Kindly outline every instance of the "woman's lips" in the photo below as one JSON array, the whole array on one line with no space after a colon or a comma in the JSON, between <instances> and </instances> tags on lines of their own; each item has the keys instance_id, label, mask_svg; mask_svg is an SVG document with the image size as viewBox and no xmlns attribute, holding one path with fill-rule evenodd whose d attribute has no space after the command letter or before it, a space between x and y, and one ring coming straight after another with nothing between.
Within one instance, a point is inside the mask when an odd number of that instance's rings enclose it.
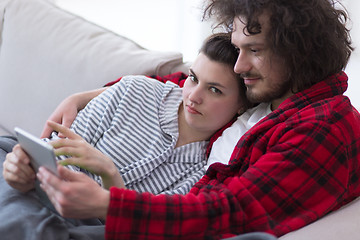
<instances>
[{"instance_id":1,"label":"woman's lips","mask_svg":"<svg viewBox=\"0 0 360 240\"><path fill-rule=\"evenodd\" d=\"M194 114L202 114L195 109L196 108L191 107L188 105L186 105L186 108L189 113Z\"/></svg>"}]
</instances>

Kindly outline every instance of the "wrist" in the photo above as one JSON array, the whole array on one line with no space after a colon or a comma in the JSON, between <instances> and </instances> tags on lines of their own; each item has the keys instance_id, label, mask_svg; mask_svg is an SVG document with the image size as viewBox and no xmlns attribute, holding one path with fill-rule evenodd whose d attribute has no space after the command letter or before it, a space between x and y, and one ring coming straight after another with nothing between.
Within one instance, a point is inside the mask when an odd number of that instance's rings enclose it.
<instances>
[{"instance_id":1,"label":"wrist","mask_svg":"<svg viewBox=\"0 0 360 240\"><path fill-rule=\"evenodd\" d=\"M100 198L98 211L97 215L99 219L100 218L104 220L106 220L107 215L109 206L110 204L110 191L103 189L102 190Z\"/></svg>"},{"instance_id":2,"label":"wrist","mask_svg":"<svg viewBox=\"0 0 360 240\"><path fill-rule=\"evenodd\" d=\"M125 188L125 186L122 178L120 174L114 164L111 165L113 166L112 168L108 168L108 172L105 174L101 175L103 186L105 189L109 189L112 185L113 186L120 188Z\"/></svg>"},{"instance_id":3,"label":"wrist","mask_svg":"<svg viewBox=\"0 0 360 240\"><path fill-rule=\"evenodd\" d=\"M77 93L71 96L74 97L78 110L80 110L84 108L91 100L100 94L108 88L109 87L104 87L106 88L102 88L88 91L84 92Z\"/></svg>"}]
</instances>

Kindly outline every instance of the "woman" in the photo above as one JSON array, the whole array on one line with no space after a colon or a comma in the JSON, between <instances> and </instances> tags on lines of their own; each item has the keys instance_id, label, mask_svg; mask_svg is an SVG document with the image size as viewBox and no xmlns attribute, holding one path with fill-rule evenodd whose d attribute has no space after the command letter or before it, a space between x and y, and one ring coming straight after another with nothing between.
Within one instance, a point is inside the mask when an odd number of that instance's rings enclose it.
<instances>
[{"instance_id":1,"label":"woman","mask_svg":"<svg viewBox=\"0 0 360 240\"><path fill-rule=\"evenodd\" d=\"M165 84L142 76L133 76L125 77L118 83L104 92L87 105L84 110L80 112L72 126L73 132L51 121L48 125L68 138L51 141L51 144L55 147L57 155L72 156L60 162L64 165L73 164L93 173L92 177L106 188L112 186L125 187L142 192L163 193L186 193L204 174L204 166L206 162L206 153L207 140L217 131L248 108L249 104L245 96L245 87L233 70L238 54L232 45L228 34L214 34L206 40L191 68L183 89L169 82ZM28 164L28 159L20 147L16 146L13 152L7 156L3 171L5 180L13 187L25 193L34 187L35 174Z\"/></svg>"}]
</instances>

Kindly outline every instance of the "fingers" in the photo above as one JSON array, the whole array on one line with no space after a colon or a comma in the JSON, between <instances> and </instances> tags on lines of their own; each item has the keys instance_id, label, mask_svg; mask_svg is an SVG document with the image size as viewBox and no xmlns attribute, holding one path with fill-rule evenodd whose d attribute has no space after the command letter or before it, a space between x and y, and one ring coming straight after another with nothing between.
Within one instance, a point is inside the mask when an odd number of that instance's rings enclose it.
<instances>
[{"instance_id":1,"label":"fingers","mask_svg":"<svg viewBox=\"0 0 360 240\"><path fill-rule=\"evenodd\" d=\"M86 169L86 167L79 158L66 158L66 159L58 161L59 164L63 166L71 165L78 166L78 167Z\"/></svg>"},{"instance_id":2,"label":"fingers","mask_svg":"<svg viewBox=\"0 0 360 240\"><path fill-rule=\"evenodd\" d=\"M45 125L41 133L40 138L49 138L51 134L53 131L50 127L47 126L49 125Z\"/></svg>"},{"instance_id":3,"label":"fingers","mask_svg":"<svg viewBox=\"0 0 360 240\"><path fill-rule=\"evenodd\" d=\"M46 193L50 200L58 211L61 210L61 209L58 202L59 195L60 195L58 190L61 186L61 179L57 177L43 167L40 167L37 176L40 182L40 186Z\"/></svg>"},{"instance_id":4,"label":"fingers","mask_svg":"<svg viewBox=\"0 0 360 240\"><path fill-rule=\"evenodd\" d=\"M40 137L42 138L46 138L50 137L50 136L53 131L53 129L46 123L43 129ZM59 123L63 122L62 121L61 117L53 114L48 120L53 121Z\"/></svg>"},{"instance_id":5,"label":"fingers","mask_svg":"<svg viewBox=\"0 0 360 240\"><path fill-rule=\"evenodd\" d=\"M69 115L64 115L62 121L62 126L67 127L65 128L70 128L77 114L76 113L73 117L73 115L67 116ZM59 132L58 136L62 138L63 138L67 137L61 132Z\"/></svg>"},{"instance_id":6,"label":"fingers","mask_svg":"<svg viewBox=\"0 0 360 240\"><path fill-rule=\"evenodd\" d=\"M76 146L66 145L59 145L63 143L59 143L59 142L52 144L55 150L55 155L57 156L66 155L66 156L81 157L83 154L83 152L81 148L77 148Z\"/></svg>"},{"instance_id":7,"label":"fingers","mask_svg":"<svg viewBox=\"0 0 360 240\"><path fill-rule=\"evenodd\" d=\"M19 146L13 148L14 151L6 155L5 161L3 163L3 176L7 183L12 187L22 192L26 192L34 187L35 179L35 174L34 170L30 167L29 162L27 155L23 152Z\"/></svg>"},{"instance_id":8,"label":"fingers","mask_svg":"<svg viewBox=\"0 0 360 240\"><path fill-rule=\"evenodd\" d=\"M55 150L55 155L60 156L60 155L64 155L78 157L85 155L88 150L88 147L86 143L83 139L79 140L63 139L60 139L49 142L53 147Z\"/></svg>"},{"instance_id":9,"label":"fingers","mask_svg":"<svg viewBox=\"0 0 360 240\"><path fill-rule=\"evenodd\" d=\"M67 127L65 128L70 128L72 123L73 123L74 119L75 118L71 116L71 117L64 116L62 122L62 126Z\"/></svg>"},{"instance_id":10,"label":"fingers","mask_svg":"<svg viewBox=\"0 0 360 240\"><path fill-rule=\"evenodd\" d=\"M64 179L69 182L77 182L81 181L84 177L88 177L86 175L80 172L76 172L69 169L65 167L61 166L59 166L58 169L59 176L63 179Z\"/></svg>"},{"instance_id":11,"label":"fingers","mask_svg":"<svg viewBox=\"0 0 360 240\"><path fill-rule=\"evenodd\" d=\"M9 182L20 184L26 184L30 182L35 179L35 174L33 170L29 167L29 169L24 171L22 168L17 165L16 165L9 161L4 161L3 164L3 176L6 181Z\"/></svg>"},{"instance_id":12,"label":"fingers","mask_svg":"<svg viewBox=\"0 0 360 240\"><path fill-rule=\"evenodd\" d=\"M17 181L24 183L31 180L35 179L35 173L31 166L29 164L30 161L29 158L19 145L17 145L13 148L13 152L7 154L4 162L3 165L4 178L8 178L8 180Z\"/></svg>"},{"instance_id":13,"label":"fingers","mask_svg":"<svg viewBox=\"0 0 360 240\"><path fill-rule=\"evenodd\" d=\"M55 122L49 120L48 122L47 120L47 125L51 128L57 132L58 132L64 136L70 139L81 139L81 137L72 131L67 127Z\"/></svg>"},{"instance_id":14,"label":"fingers","mask_svg":"<svg viewBox=\"0 0 360 240\"><path fill-rule=\"evenodd\" d=\"M46 193L50 196L54 196L58 193L56 192L60 192L64 193L66 187L64 181L65 179L66 183L76 182L81 182L84 177L86 177L87 176L80 172L71 171L71 170L59 165L57 169L58 171L59 177L56 176L45 168L44 167L40 167L37 176L40 182L41 182L41 186ZM65 194L66 196L66 191Z\"/></svg>"},{"instance_id":15,"label":"fingers","mask_svg":"<svg viewBox=\"0 0 360 240\"><path fill-rule=\"evenodd\" d=\"M20 144L17 144L13 147L12 152L14 155L13 157L17 159L17 161L18 161L24 164L29 164L30 162L30 160L28 156L25 151L21 148Z\"/></svg>"},{"instance_id":16,"label":"fingers","mask_svg":"<svg viewBox=\"0 0 360 240\"><path fill-rule=\"evenodd\" d=\"M42 189L46 192L49 198L59 213L61 215L65 217L78 218L89 218L100 217L105 219L107 213L110 200L110 196L109 192L104 190L93 180L84 174L79 172L74 172L59 165L58 170L60 178L54 175L41 166L37 175L40 181Z\"/></svg>"}]
</instances>

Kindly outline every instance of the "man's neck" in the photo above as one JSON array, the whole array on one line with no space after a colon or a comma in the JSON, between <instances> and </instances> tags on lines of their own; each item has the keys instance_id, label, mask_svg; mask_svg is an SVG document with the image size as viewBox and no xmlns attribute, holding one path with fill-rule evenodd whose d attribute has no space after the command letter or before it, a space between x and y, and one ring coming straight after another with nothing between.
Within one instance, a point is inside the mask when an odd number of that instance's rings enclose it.
<instances>
[{"instance_id":1,"label":"man's neck","mask_svg":"<svg viewBox=\"0 0 360 240\"><path fill-rule=\"evenodd\" d=\"M289 90L285 95L284 93L283 97L276 99L272 101L271 102L271 110L273 111L277 109L281 103L293 95L295 94L291 91L291 89L289 89Z\"/></svg>"}]
</instances>

